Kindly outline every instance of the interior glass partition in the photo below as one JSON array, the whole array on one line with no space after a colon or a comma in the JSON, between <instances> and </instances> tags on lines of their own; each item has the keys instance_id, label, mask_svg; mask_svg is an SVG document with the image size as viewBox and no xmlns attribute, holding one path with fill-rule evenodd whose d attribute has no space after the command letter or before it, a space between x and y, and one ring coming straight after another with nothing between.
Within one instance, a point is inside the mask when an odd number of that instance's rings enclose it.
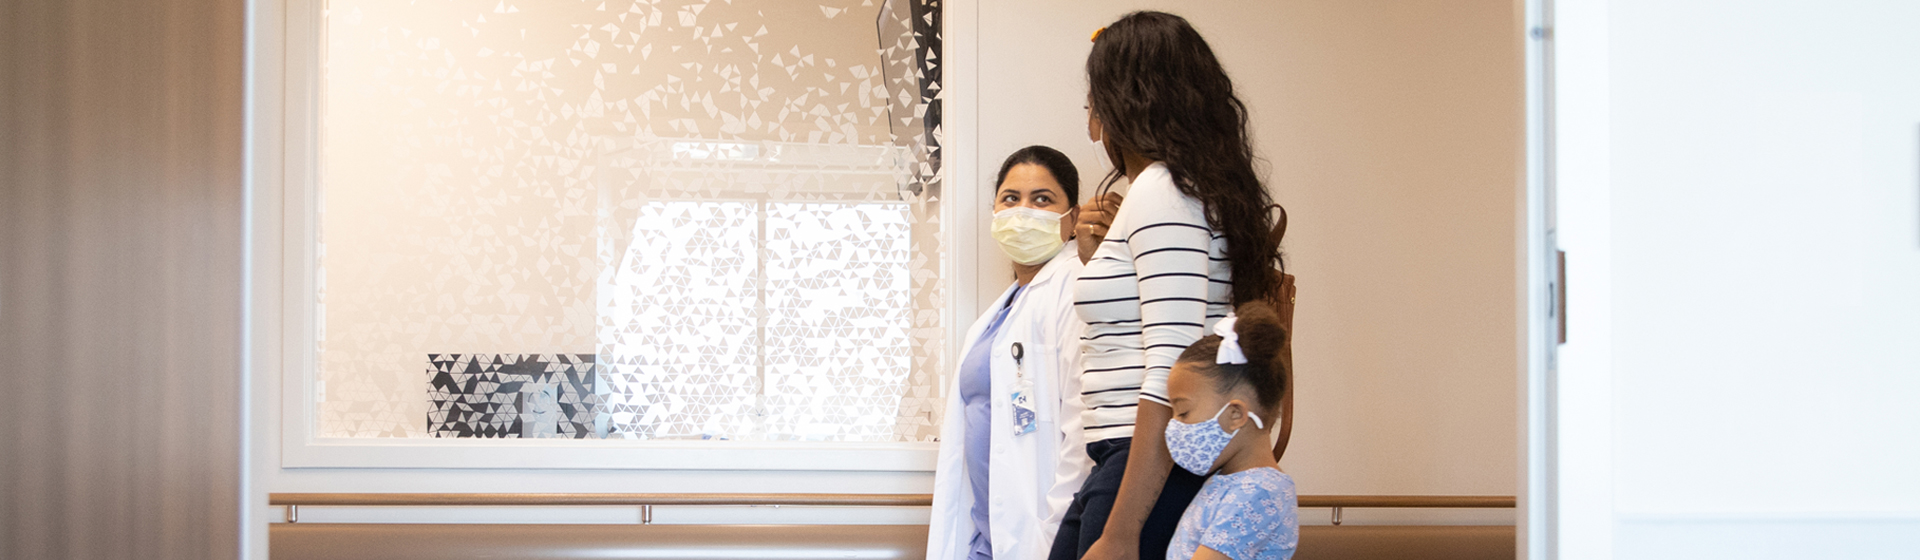
<instances>
[{"instance_id":1,"label":"interior glass partition","mask_svg":"<svg viewBox=\"0 0 1920 560\"><path fill-rule=\"evenodd\" d=\"M941 218L938 2L933 0L519 2L452 0L397 3L332 0L324 8L315 271L314 435L321 438L534 438L863 442L927 441L936 435L945 359L947 236Z\"/></svg>"}]
</instances>

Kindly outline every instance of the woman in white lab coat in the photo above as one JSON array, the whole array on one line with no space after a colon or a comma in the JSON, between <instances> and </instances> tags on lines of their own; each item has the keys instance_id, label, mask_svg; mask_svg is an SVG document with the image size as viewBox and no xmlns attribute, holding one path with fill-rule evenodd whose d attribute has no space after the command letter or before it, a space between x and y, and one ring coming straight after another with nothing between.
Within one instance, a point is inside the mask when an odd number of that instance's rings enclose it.
<instances>
[{"instance_id":1,"label":"woman in white lab coat","mask_svg":"<svg viewBox=\"0 0 1920 560\"><path fill-rule=\"evenodd\" d=\"M994 191L993 237L1015 266L1015 281L969 330L948 395L940 442L927 559L932 560L1019 560L1046 557L1062 518L1091 467L1082 439L1079 386L1080 337L1084 327L1074 309L1073 285L1082 267L1076 251L1062 249L1076 227L1079 176L1068 157L1049 147L1032 146L1013 153L1001 167Z\"/></svg>"}]
</instances>

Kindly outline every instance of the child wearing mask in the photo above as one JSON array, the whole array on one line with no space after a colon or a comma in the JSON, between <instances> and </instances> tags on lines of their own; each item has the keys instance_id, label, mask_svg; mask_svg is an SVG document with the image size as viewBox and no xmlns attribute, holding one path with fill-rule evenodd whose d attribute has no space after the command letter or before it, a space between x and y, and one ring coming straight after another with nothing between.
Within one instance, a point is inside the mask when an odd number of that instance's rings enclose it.
<instances>
[{"instance_id":1,"label":"child wearing mask","mask_svg":"<svg viewBox=\"0 0 1920 560\"><path fill-rule=\"evenodd\" d=\"M1271 429L1278 429L1280 400L1286 390L1278 358L1285 334L1273 309L1262 302L1239 306L1237 316L1220 320L1210 334L1185 349L1172 368L1167 385L1174 415L1166 429L1166 441L1173 459L1180 468L1202 476L1211 475L1182 516L1167 552L1168 560L1284 560L1292 557L1298 545L1297 495L1291 478L1279 470L1269 447Z\"/></svg>"}]
</instances>

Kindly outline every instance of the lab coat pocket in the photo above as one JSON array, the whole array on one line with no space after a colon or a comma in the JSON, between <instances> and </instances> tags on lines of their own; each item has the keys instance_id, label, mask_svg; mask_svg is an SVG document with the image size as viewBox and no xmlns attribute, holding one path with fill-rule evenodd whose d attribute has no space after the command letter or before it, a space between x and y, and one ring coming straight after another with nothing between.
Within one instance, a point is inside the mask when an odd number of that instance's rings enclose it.
<instances>
[{"instance_id":1,"label":"lab coat pocket","mask_svg":"<svg viewBox=\"0 0 1920 560\"><path fill-rule=\"evenodd\" d=\"M1044 427L1050 427L1055 425L1059 411L1056 374L1057 365L1059 359L1058 346L1050 344L1034 344L1032 352L1025 365L1025 378L1031 385L1031 400L1036 413L1036 422Z\"/></svg>"}]
</instances>

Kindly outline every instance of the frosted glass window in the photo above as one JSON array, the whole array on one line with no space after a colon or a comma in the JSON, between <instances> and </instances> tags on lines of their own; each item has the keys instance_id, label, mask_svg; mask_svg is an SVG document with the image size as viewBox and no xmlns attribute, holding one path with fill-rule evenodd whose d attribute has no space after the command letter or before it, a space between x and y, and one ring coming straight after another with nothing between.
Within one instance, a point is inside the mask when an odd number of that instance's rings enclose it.
<instances>
[{"instance_id":1,"label":"frosted glass window","mask_svg":"<svg viewBox=\"0 0 1920 560\"><path fill-rule=\"evenodd\" d=\"M899 405L908 384L912 356L909 229L911 217L904 204L787 203L770 205L767 217L768 245L768 289L766 293L768 411L771 425L784 438L870 441L891 439Z\"/></svg>"},{"instance_id":2,"label":"frosted glass window","mask_svg":"<svg viewBox=\"0 0 1920 560\"><path fill-rule=\"evenodd\" d=\"M762 390L761 291L763 280L757 204L731 202L658 202L645 205L634 229L636 234L600 304L601 373L606 382L612 434L640 438L683 437L696 434L708 437L753 433L761 422L756 410Z\"/></svg>"},{"instance_id":3,"label":"frosted glass window","mask_svg":"<svg viewBox=\"0 0 1920 560\"><path fill-rule=\"evenodd\" d=\"M908 209L905 204L856 203L651 202L642 207L632 242L600 303L602 369L611 437L654 439L829 440L889 441L909 375L912 355Z\"/></svg>"},{"instance_id":4,"label":"frosted glass window","mask_svg":"<svg viewBox=\"0 0 1920 560\"><path fill-rule=\"evenodd\" d=\"M316 423L320 437L433 438L580 438L870 442L925 441L936 436L944 371L946 234L940 222L938 0L503 2L499 0L328 0L324 15L318 190Z\"/></svg>"}]
</instances>

